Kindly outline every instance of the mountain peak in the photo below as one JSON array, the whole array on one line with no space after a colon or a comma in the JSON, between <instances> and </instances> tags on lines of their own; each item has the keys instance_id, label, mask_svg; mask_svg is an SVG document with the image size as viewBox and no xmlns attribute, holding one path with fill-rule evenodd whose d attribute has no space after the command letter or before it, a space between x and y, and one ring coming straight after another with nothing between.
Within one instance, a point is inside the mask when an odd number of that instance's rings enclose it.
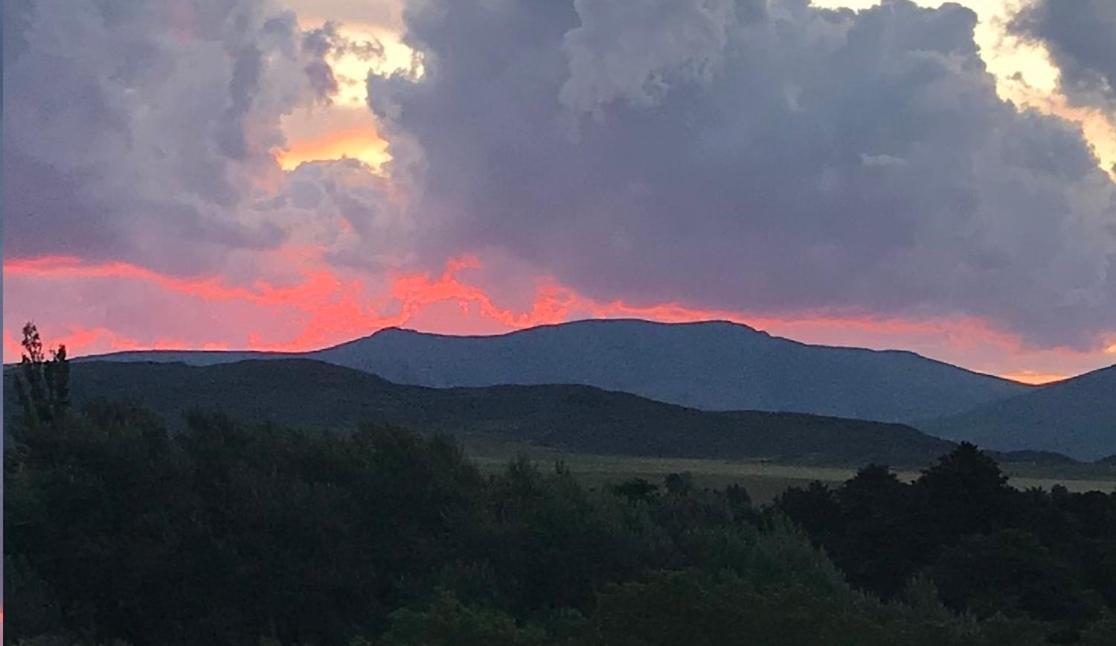
<instances>
[{"instance_id":1,"label":"mountain peak","mask_svg":"<svg viewBox=\"0 0 1116 646\"><path fill-rule=\"evenodd\" d=\"M770 336L766 331L756 329L746 324L722 319L713 319L693 321L664 322L638 318L589 318L553 323L546 323L501 333L487 334L460 334L429 332L398 326L385 327L361 339L369 339L380 336L404 335L449 338L494 338L525 334L546 330L607 328L620 329L667 329L671 328L688 329L732 330Z\"/></svg>"},{"instance_id":2,"label":"mountain peak","mask_svg":"<svg viewBox=\"0 0 1116 646\"><path fill-rule=\"evenodd\" d=\"M629 318L621 319L589 319L539 326L496 335L444 335L394 327L330 348L286 356L310 358L371 373L400 384L441 387L507 385L576 384L629 393L668 403L706 410L756 410L807 413L887 421L911 422L943 417L1029 390L1027 386L988 375L983 375L909 353L811 345L773 336L743 324L722 320L669 323ZM223 363L248 358L273 359L283 356L263 353L179 353L159 360L174 359L197 365ZM121 360L145 360L146 353L135 353Z\"/></svg>"},{"instance_id":3,"label":"mountain peak","mask_svg":"<svg viewBox=\"0 0 1116 646\"><path fill-rule=\"evenodd\" d=\"M913 421L950 414L1027 389L1023 385L966 370L909 353L808 345L773 336L740 323L722 320L665 323L625 317L621 319L587 319L533 327L495 335L451 335L426 333L403 328L387 328L369 337L313 353L314 358L375 373L398 383L439 387L500 385L579 384L626 392L662 401L707 410L749 409L809 413L890 421Z\"/></svg>"}]
</instances>

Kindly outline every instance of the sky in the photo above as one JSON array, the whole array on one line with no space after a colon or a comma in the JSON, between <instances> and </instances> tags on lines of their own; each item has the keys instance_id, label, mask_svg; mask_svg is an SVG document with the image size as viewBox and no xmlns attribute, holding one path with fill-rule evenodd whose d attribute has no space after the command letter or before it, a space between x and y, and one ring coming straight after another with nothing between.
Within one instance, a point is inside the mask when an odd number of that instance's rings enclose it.
<instances>
[{"instance_id":1,"label":"sky","mask_svg":"<svg viewBox=\"0 0 1116 646\"><path fill-rule=\"evenodd\" d=\"M49 344L65 343L72 355L145 348L313 350L395 325L440 333L484 334L589 317L636 317L664 321L727 319L807 342L906 349L969 368L1032 382L1049 381L1116 363L1116 4L1108 0L969 0L957 3L853 0L552 0L169 0L165 2L4 0L4 360L17 360L22 323L33 319Z\"/></svg>"}]
</instances>

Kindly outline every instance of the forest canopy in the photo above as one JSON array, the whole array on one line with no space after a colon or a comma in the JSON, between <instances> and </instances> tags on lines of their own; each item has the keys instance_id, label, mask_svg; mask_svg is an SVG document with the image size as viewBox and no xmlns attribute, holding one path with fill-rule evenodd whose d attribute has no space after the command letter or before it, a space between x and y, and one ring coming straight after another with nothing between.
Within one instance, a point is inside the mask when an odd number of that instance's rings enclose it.
<instances>
[{"instance_id":1,"label":"forest canopy","mask_svg":"<svg viewBox=\"0 0 1116 646\"><path fill-rule=\"evenodd\" d=\"M170 433L158 416L136 405L102 402L75 411L64 405L65 371L54 368L53 387L36 389L8 434L5 452L5 569L9 641L26 645L115 644L569 645L768 644L1116 644L1116 494L1013 489L993 460L971 445L962 445L906 484L884 466L869 465L838 488L819 484L788 490L769 506L756 506L741 486L705 489L684 473L590 489L559 463L546 467L518 458L497 474L484 475L451 439L373 424L353 433L296 430L200 412L189 414L184 430ZM33 397L52 397L56 406L45 416ZM45 375L45 365L34 366L26 374Z\"/></svg>"}]
</instances>

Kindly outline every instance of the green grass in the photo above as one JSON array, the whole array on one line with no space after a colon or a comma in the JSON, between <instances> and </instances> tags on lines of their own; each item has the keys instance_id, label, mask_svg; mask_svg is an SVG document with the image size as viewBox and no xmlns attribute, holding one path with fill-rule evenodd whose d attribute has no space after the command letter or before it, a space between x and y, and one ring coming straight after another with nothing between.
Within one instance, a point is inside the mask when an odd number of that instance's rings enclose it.
<instances>
[{"instance_id":1,"label":"green grass","mask_svg":"<svg viewBox=\"0 0 1116 646\"><path fill-rule=\"evenodd\" d=\"M757 504L768 503L788 487L807 484L816 480L837 485L855 475L856 470L847 468L782 464L768 462L700 459L634 457L573 453L520 444L466 443L466 452L482 471L495 473L520 454L546 468L560 461L581 481L591 487L609 485L633 478L640 478L659 483L667 474L675 472L690 472L699 486L719 488L732 484L743 485ZM1013 487L1024 489L1035 487L1048 489L1059 483L1074 492L1096 490L1108 493L1116 490L1116 469L1107 469L1086 465L1056 468L1044 466L1008 464L1003 467ZM920 475L918 471L905 470L897 472L901 479L911 481Z\"/></svg>"}]
</instances>

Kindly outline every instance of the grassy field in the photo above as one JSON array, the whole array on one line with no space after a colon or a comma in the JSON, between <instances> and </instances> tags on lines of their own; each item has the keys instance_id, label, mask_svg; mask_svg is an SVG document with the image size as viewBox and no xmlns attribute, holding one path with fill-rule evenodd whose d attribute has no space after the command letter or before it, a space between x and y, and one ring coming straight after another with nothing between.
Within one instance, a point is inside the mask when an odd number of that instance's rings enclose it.
<instances>
[{"instance_id":1,"label":"grassy field","mask_svg":"<svg viewBox=\"0 0 1116 646\"><path fill-rule=\"evenodd\" d=\"M698 486L721 487L736 483L744 486L756 503L767 503L789 486L804 485L816 480L828 483L840 483L855 475L855 469L832 467L700 459L656 458L580 454L557 451L535 446L467 444L466 450L472 460L484 471L493 472L501 469L517 455L522 455L544 467L560 462L588 486L602 486L637 477L660 483L665 475L675 472L690 472ZM1108 493L1116 491L1116 469L1085 465L1055 468L1043 466L1010 464L1003 466L1012 486L1021 489L1036 487L1047 489L1059 483L1074 492L1096 490ZM902 470L897 473L903 479L909 481L919 477L916 470Z\"/></svg>"}]
</instances>

